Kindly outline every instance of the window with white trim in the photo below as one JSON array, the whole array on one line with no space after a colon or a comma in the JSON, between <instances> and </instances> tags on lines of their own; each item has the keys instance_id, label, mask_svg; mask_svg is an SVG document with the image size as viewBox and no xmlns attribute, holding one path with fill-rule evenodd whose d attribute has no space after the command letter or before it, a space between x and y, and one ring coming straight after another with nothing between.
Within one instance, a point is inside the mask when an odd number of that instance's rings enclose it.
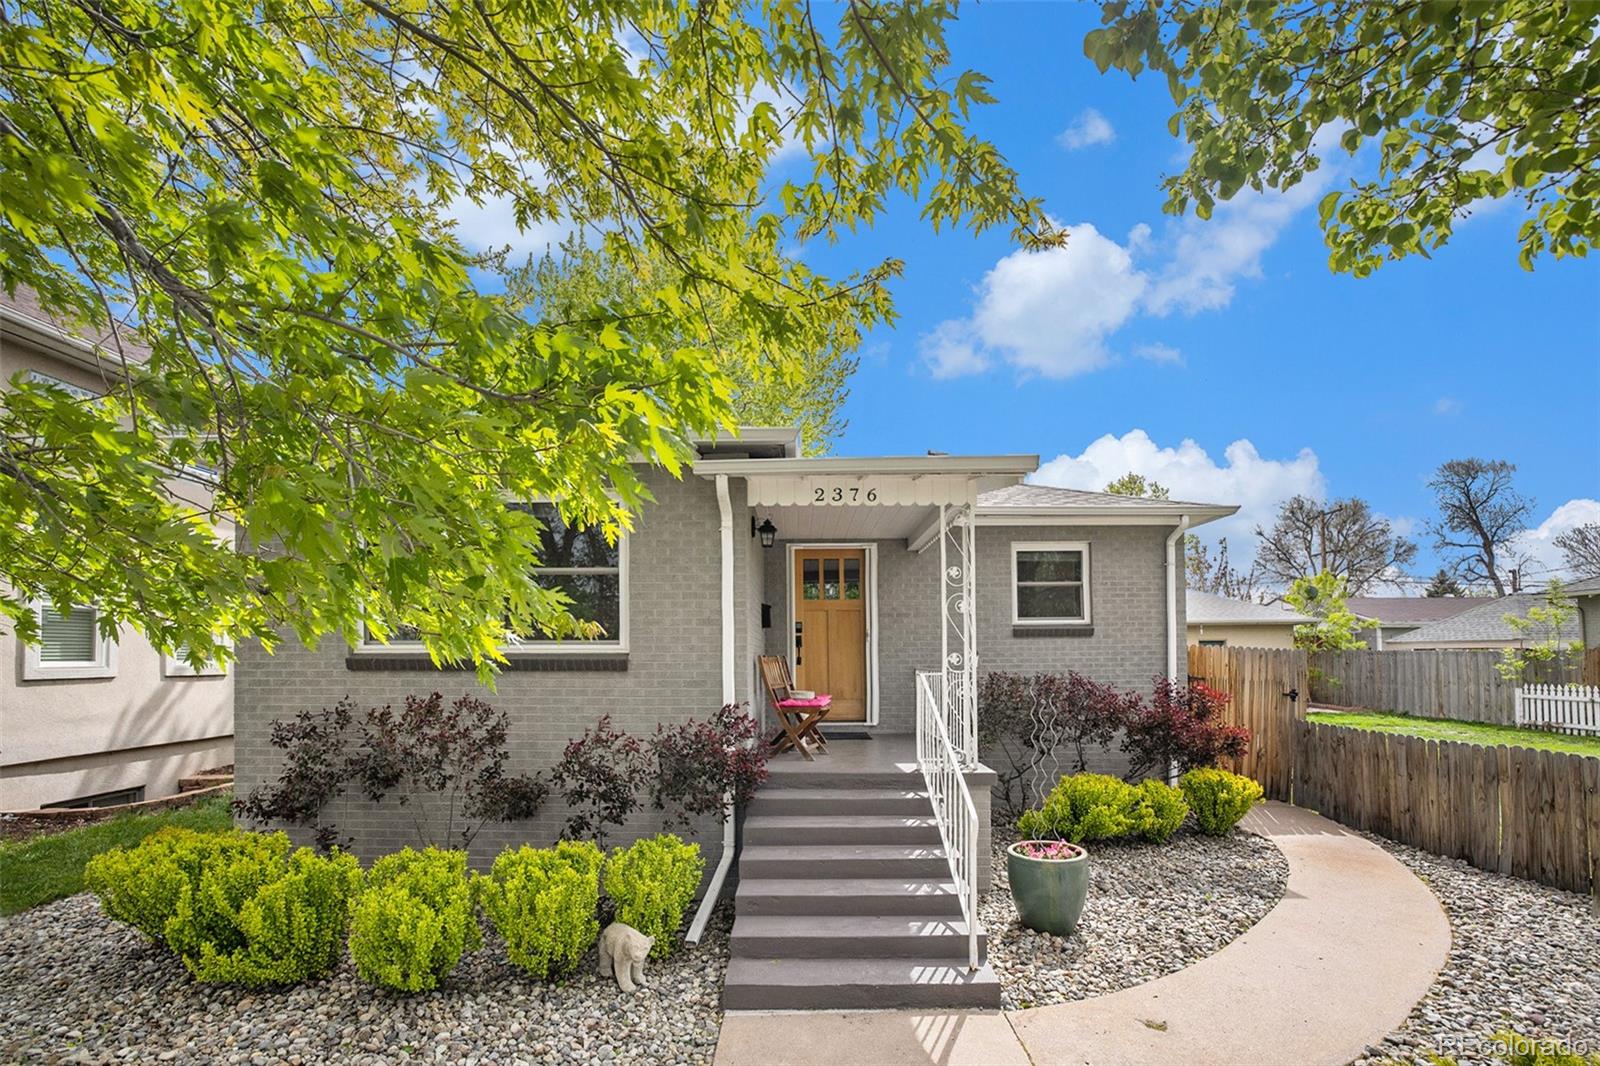
<instances>
[{"instance_id":1,"label":"window with white trim","mask_svg":"<svg viewBox=\"0 0 1600 1066\"><path fill-rule=\"evenodd\" d=\"M220 662L209 662L197 669L189 661L189 646L181 642L172 653L163 653L163 677L213 677L226 675L226 667Z\"/></svg>"},{"instance_id":2,"label":"window with white trim","mask_svg":"<svg viewBox=\"0 0 1600 1066\"><path fill-rule=\"evenodd\" d=\"M567 525L552 502L514 505L531 513L542 524L539 552L540 564L532 570L538 584L546 588L559 588L570 597L569 612L575 620L596 623L602 632L592 639L566 637L559 641L542 632L514 635L501 649L507 653L552 651L575 652L627 649L628 561L627 534L621 534L615 543L608 543L603 531ZM422 645L418 633L409 627L400 627L386 644L376 641L366 629L365 650L399 649L414 651Z\"/></svg>"},{"instance_id":3,"label":"window with white trim","mask_svg":"<svg viewBox=\"0 0 1600 1066\"><path fill-rule=\"evenodd\" d=\"M27 645L24 656L23 680L59 680L115 677L116 672L116 642L105 637L100 631L98 610L92 606L77 606L65 613L57 611L53 605L45 602L35 602L34 607L39 622L40 638L39 643Z\"/></svg>"},{"instance_id":4,"label":"window with white trim","mask_svg":"<svg viewBox=\"0 0 1600 1066\"><path fill-rule=\"evenodd\" d=\"M1049 625L1088 624L1090 616L1088 543L1082 542L1014 542L1012 546L1013 580L1013 620L1016 625Z\"/></svg>"}]
</instances>

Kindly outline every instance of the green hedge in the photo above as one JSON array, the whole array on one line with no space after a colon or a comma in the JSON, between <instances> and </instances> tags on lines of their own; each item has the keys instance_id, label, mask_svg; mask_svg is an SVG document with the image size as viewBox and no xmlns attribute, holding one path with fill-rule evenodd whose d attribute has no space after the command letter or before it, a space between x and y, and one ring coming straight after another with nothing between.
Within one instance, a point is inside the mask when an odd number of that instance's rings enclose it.
<instances>
[{"instance_id":1,"label":"green hedge","mask_svg":"<svg viewBox=\"0 0 1600 1066\"><path fill-rule=\"evenodd\" d=\"M1160 844L1170 839L1189 813L1182 791L1152 779L1133 785L1109 775L1083 773L1063 776L1040 808L1023 813L1017 824L1022 837L1033 839L1060 839L1075 843L1136 838Z\"/></svg>"},{"instance_id":2,"label":"green hedge","mask_svg":"<svg viewBox=\"0 0 1600 1066\"><path fill-rule=\"evenodd\" d=\"M510 962L541 979L570 971L598 937L599 875L605 856L592 842L562 842L548 850L527 847L501 852L488 876L479 876L475 881L484 911L506 942Z\"/></svg>"},{"instance_id":3,"label":"green hedge","mask_svg":"<svg viewBox=\"0 0 1600 1066\"><path fill-rule=\"evenodd\" d=\"M676 946L684 914L694 897L704 871L704 862L698 844L687 844L674 834L663 834L654 838L640 839L628 848L614 849L605 867L605 891L616 904L616 919L655 939L650 956L660 958L668 956Z\"/></svg>"},{"instance_id":4,"label":"green hedge","mask_svg":"<svg viewBox=\"0 0 1600 1066\"><path fill-rule=\"evenodd\" d=\"M482 942L465 852L428 848L420 852L409 848L380 859L373 865L353 906L349 945L359 976L378 985L407 992L433 989L457 964L464 953L478 949Z\"/></svg>"},{"instance_id":5,"label":"green hedge","mask_svg":"<svg viewBox=\"0 0 1600 1066\"><path fill-rule=\"evenodd\" d=\"M184 829L156 833L132 849L114 849L94 858L85 869L85 882L99 897L107 914L129 923L172 950L199 981L256 986L290 984L331 971L339 961L349 924L350 901L361 881L360 867L353 857L337 853L324 858L307 849L291 852L288 839L282 833L196 833Z\"/></svg>"},{"instance_id":6,"label":"green hedge","mask_svg":"<svg viewBox=\"0 0 1600 1066\"><path fill-rule=\"evenodd\" d=\"M1202 832L1214 836L1222 836L1229 832L1255 804L1263 799L1263 789L1255 780L1225 770L1213 768L1199 768L1187 772L1178 782Z\"/></svg>"}]
</instances>

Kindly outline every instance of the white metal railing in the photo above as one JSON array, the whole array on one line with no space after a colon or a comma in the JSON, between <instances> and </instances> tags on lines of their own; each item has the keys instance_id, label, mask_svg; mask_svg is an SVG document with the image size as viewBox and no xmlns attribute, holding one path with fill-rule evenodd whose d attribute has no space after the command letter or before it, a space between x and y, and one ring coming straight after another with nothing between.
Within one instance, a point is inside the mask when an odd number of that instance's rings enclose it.
<instances>
[{"instance_id":1,"label":"white metal railing","mask_svg":"<svg viewBox=\"0 0 1600 1066\"><path fill-rule=\"evenodd\" d=\"M1515 725L1533 727L1561 732L1600 735L1600 686L1545 684L1535 684L1517 688L1515 700Z\"/></svg>"},{"instance_id":2,"label":"white metal railing","mask_svg":"<svg viewBox=\"0 0 1600 1066\"><path fill-rule=\"evenodd\" d=\"M968 933L969 967L975 970L979 967L977 897L977 871L979 831L977 810L962 772L963 766L951 739L943 703L948 690L943 672L917 672L917 752L919 764L928 786L935 816L957 890Z\"/></svg>"}]
</instances>

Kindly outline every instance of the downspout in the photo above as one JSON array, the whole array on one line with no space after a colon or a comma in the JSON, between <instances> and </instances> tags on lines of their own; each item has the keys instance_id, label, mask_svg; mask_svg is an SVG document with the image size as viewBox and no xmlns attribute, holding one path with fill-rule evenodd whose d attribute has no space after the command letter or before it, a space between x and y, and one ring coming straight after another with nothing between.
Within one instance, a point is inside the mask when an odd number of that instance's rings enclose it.
<instances>
[{"instance_id":1,"label":"downspout","mask_svg":"<svg viewBox=\"0 0 1600 1066\"><path fill-rule=\"evenodd\" d=\"M1176 545L1190 526L1190 516L1183 513L1171 534L1166 538L1167 602L1167 677L1174 682L1178 675L1178 652L1180 643L1177 606L1180 574L1177 565ZM1173 763L1168 766L1168 784L1175 784L1177 777L1177 764Z\"/></svg>"},{"instance_id":2,"label":"downspout","mask_svg":"<svg viewBox=\"0 0 1600 1066\"><path fill-rule=\"evenodd\" d=\"M1167 677L1174 680L1178 675L1178 661L1179 635L1177 631L1177 612L1179 577L1176 561L1176 544L1190 526L1190 517L1184 513L1172 533L1166 539L1167 603L1167 634L1168 638Z\"/></svg>"},{"instance_id":3,"label":"downspout","mask_svg":"<svg viewBox=\"0 0 1600 1066\"><path fill-rule=\"evenodd\" d=\"M736 703L735 659L734 525L727 474L718 474L715 479L720 521L721 603L721 675L722 705ZM720 896L735 852L735 820L731 793L724 793L723 838L721 854L706 891L691 923L686 939L689 943L699 943Z\"/></svg>"}]
</instances>

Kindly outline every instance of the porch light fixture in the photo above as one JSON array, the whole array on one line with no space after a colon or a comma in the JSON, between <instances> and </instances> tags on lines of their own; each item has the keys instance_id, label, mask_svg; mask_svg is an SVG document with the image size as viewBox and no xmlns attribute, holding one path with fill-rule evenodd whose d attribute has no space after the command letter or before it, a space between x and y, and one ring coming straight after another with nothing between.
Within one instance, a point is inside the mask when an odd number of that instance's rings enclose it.
<instances>
[{"instance_id":1,"label":"porch light fixture","mask_svg":"<svg viewBox=\"0 0 1600 1066\"><path fill-rule=\"evenodd\" d=\"M763 519L758 527L755 517L751 515L751 530L752 536L759 536L763 548L771 548L774 544L777 530L770 517Z\"/></svg>"}]
</instances>

